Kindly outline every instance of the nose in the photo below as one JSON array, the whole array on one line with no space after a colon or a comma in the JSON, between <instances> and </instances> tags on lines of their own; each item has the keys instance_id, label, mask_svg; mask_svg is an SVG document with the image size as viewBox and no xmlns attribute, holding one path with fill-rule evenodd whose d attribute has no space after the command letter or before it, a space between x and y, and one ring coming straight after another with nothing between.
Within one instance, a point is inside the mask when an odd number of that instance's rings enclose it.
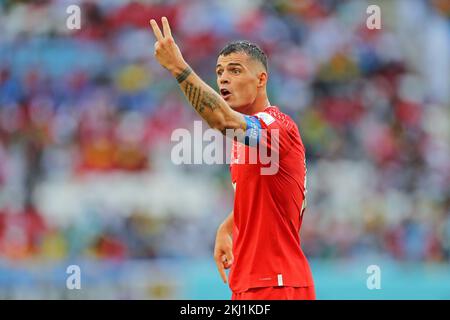
<instances>
[{"instance_id":1,"label":"nose","mask_svg":"<svg viewBox=\"0 0 450 320\"><path fill-rule=\"evenodd\" d=\"M224 72L223 74L219 76L219 83L222 84L229 84L229 82L230 82L228 78L225 74Z\"/></svg>"}]
</instances>

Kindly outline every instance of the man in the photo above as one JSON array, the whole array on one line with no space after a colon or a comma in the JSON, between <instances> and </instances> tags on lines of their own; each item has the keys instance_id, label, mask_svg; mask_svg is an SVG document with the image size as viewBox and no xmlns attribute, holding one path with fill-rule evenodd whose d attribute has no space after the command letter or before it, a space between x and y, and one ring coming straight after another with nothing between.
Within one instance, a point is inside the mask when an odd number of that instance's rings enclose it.
<instances>
[{"instance_id":1,"label":"man","mask_svg":"<svg viewBox=\"0 0 450 320\"><path fill-rule=\"evenodd\" d=\"M281 299L315 299L314 283L308 263L301 249L299 233L305 208L306 178L305 151L296 125L291 118L280 112L278 108L270 105L266 91L266 87L268 76L266 56L256 45L243 41L230 44L219 53L216 70L219 93L216 92L199 78L185 61L172 36L168 20L162 17L163 33L154 19L150 22L157 40L155 44L155 56L161 65L170 71L177 80L188 100L202 118L213 128L218 130L224 134L230 130L243 132L243 136L238 134L239 142L234 139L231 169L231 175L235 193L234 209L217 230L214 258L223 281L227 282L226 269L231 268L229 283L232 293L232 299L238 300ZM277 155L277 171L262 175L264 165L259 156L256 163L250 163L240 158L256 149L269 148L271 153Z\"/></svg>"}]
</instances>

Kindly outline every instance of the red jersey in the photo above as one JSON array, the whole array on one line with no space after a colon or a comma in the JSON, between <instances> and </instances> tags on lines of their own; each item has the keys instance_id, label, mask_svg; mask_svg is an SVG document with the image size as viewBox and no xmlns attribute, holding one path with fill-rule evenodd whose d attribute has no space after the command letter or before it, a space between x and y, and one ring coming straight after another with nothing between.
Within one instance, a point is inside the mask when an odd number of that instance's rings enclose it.
<instances>
[{"instance_id":1,"label":"red jersey","mask_svg":"<svg viewBox=\"0 0 450 320\"><path fill-rule=\"evenodd\" d=\"M247 123L247 137L257 137L257 143L253 145L248 143L234 142L230 168L232 181L235 188L233 237L233 247L234 261L231 267L229 278L230 287L233 292L241 292L251 288L277 286L305 287L314 285L308 262L301 248L299 232L302 224L303 210L305 205L306 177L305 149L295 122L275 106L270 106L263 111L251 116L245 116ZM271 148L269 154L274 161L269 164L262 156L264 152L257 154L257 161L251 161L250 153L256 149L260 150L265 147ZM277 170L264 174L262 170L274 165L276 161Z\"/></svg>"}]
</instances>

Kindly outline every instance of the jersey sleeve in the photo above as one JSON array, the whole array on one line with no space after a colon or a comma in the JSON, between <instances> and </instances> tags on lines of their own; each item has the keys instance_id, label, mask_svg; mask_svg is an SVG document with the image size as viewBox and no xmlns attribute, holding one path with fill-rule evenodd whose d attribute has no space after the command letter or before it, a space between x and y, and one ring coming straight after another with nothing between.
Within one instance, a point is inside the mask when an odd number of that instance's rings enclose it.
<instances>
[{"instance_id":1,"label":"jersey sleeve","mask_svg":"<svg viewBox=\"0 0 450 320\"><path fill-rule=\"evenodd\" d=\"M259 143L260 137L262 133L262 125L259 119L255 116L250 116L246 115L244 116L246 123L246 128L244 138L244 144L248 146L257 146Z\"/></svg>"},{"instance_id":2,"label":"jersey sleeve","mask_svg":"<svg viewBox=\"0 0 450 320\"><path fill-rule=\"evenodd\" d=\"M272 151L282 154L285 150L289 148L287 138L287 130L283 124L273 116L266 112L260 112L252 116L246 115L244 116L247 126L245 131L244 144L251 147L266 147Z\"/></svg>"}]
</instances>

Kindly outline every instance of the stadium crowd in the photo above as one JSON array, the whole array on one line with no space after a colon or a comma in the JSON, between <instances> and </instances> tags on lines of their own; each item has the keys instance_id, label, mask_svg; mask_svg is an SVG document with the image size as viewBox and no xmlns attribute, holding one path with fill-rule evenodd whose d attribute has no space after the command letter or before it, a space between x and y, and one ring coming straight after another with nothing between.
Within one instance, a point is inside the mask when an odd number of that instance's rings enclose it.
<instances>
[{"instance_id":1,"label":"stadium crowd","mask_svg":"<svg viewBox=\"0 0 450 320\"><path fill-rule=\"evenodd\" d=\"M297 121L307 152L308 180L308 206L302 229L302 245L309 258L349 258L375 254L404 261L450 262L450 6L448 1L383 1L383 28L379 31L366 29L366 1L173 1L161 2L89 1L78 2L82 13L81 30L69 30L66 26L68 1L7 1L0 1L0 19L3 27L0 43L0 259L13 261L62 259L75 256L85 256L103 260L118 260L211 255L217 224L232 207L228 166L175 166L170 163L171 132L176 128L190 128L197 118L180 93L174 80L155 61L153 55L154 38L147 22L152 17L168 16L172 31L186 59L197 73L214 86L216 54L229 40L248 39L259 44L269 55L269 100ZM82 195L75 214L66 213L73 209L73 201L64 201L73 191L72 182L81 185L92 176L95 181L107 181L109 175L120 175L120 180L94 191L120 198L120 184L136 184L143 194L160 189L166 180L162 178L141 186L136 177L157 174L175 175L178 185L153 201L161 205L135 206L133 191L129 202L117 212ZM192 176L198 177L216 196L217 202L195 215L184 212L185 198L204 191L191 184ZM173 210L160 204L179 203Z\"/></svg>"}]
</instances>

